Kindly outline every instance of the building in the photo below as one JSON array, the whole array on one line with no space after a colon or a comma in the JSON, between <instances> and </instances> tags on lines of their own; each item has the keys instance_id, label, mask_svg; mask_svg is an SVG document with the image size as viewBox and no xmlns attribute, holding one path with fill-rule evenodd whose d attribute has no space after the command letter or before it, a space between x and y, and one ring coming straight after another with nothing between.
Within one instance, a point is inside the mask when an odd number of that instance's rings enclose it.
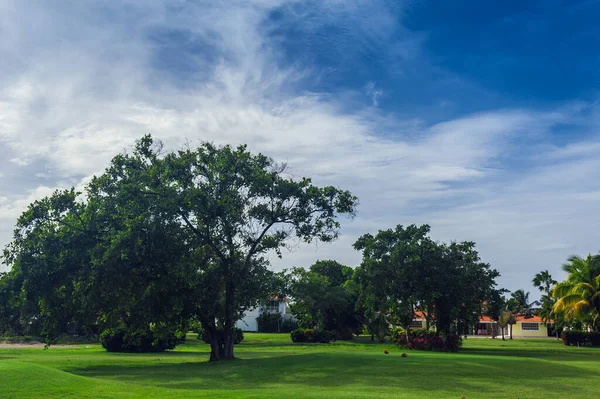
<instances>
[{"instance_id":1,"label":"building","mask_svg":"<svg viewBox=\"0 0 600 399\"><path fill-rule=\"evenodd\" d=\"M512 326L512 334L513 338L537 338L554 337L556 334L551 320L546 325L539 316L534 316L530 318L526 318L523 316L516 316L516 324L505 327L505 335L510 335L510 329ZM487 316L481 316L479 321L472 334L478 336L501 336L501 329L496 321ZM417 329L426 328L426 323L424 315L420 312L415 312L415 318L411 324L411 329Z\"/></svg>"},{"instance_id":2,"label":"building","mask_svg":"<svg viewBox=\"0 0 600 399\"><path fill-rule=\"evenodd\" d=\"M277 313L281 314L283 320L293 319L293 316L290 311L289 303L289 299L287 298L273 298L265 303L264 305L260 305L256 308L250 310L246 312L243 318L236 322L236 327L244 331L254 332L258 331L257 317L263 313Z\"/></svg>"},{"instance_id":3,"label":"building","mask_svg":"<svg viewBox=\"0 0 600 399\"><path fill-rule=\"evenodd\" d=\"M526 318L522 316L516 316L517 323L512 326L513 330L512 333L513 337L520 338L542 338L552 336L554 336L554 331L551 321L546 326L539 316L535 316L531 318Z\"/></svg>"}]
</instances>

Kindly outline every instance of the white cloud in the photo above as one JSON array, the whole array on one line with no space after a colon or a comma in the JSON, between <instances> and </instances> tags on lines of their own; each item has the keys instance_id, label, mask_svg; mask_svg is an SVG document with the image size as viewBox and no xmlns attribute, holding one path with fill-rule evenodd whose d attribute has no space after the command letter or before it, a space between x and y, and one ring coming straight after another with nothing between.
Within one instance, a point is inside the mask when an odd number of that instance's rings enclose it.
<instances>
[{"instance_id":1,"label":"white cloud","mask_svg":"<svg viewBox=\"0 0 600 399\"><path fill-rule=\"evenodd\" d=\"M29 165L30 162L26 159L18 158L14 158L10 159L10 162L15 164L19 166L25 166Z\"/></svg>"}]
</instances>

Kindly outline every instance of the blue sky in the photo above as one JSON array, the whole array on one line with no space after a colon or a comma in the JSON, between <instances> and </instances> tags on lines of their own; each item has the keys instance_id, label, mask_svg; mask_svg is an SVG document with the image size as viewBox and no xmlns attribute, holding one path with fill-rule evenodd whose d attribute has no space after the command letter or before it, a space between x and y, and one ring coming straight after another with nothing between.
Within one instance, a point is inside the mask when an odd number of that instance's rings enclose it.
<instances>
[{"instance_id":1,"label":"blue sky","mask_svg":"<svg viewBox=\"0 0 600 399\"><path fill-rule=\"evenodd\" d=\"M354 266L361 258L350 246L359 235L400 224L430 223L435 240L475 240L483 259L502 272L501 285L507 288L532 290L530 281L535 273L546 268L561 279L560 265L569 255L600 251L598 205L600 201L600 107L599 103L600 75L600 2L596 1L453 1L226 1L33 1L0 0L0 245L8 242L17 216L28 203L59 188L84 185L91 175L100 173L114 154L130 148L135 139L148 132L163 140L168 148L175 149L187 140L248 145L289 164L293 175L310 175L318 184L331 184L354 191L362 201L356 220L344 222L341 239L330 245L298 245L273 267L308 266L317 259L333 258Z\"/></svg>"}]
</instances>

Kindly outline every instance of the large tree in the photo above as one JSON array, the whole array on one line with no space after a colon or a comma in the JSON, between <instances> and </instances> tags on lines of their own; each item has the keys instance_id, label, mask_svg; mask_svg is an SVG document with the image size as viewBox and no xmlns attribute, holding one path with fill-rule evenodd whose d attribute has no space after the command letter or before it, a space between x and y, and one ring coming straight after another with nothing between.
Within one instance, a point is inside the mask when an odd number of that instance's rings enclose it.
<instances>
[{"instance_id":1,"label":"large tree","mask_svg":"<svg viewBox=\"0 0 600 399\"><path fill-rule=\"evenodd\" d=\"M316 187L308 178L294 179L285 173L285 167L260 154L253 155L244 147L216 146L210 143L172 153L163 153L161 146L147 136L138 141L134 152L115 156L104 174L92 180L83 197L71 190L34 203L21 218L13 241L5 253L5 262L26 272L29 294L42 305L44 318L52 329L81 313L83 319L100 312L100 322L107 326L122 325L137 330L171 330L193 316L200 320L211 341L211 360L233 359L234 324L251 307L273 290L273 274L268 267L267 253L279 254L290 240L330 242L338 236L338 214L354 215L357 199L348 192L331 187Z\"/></svg>"},{"instance_id":2,"label":"large tree","mask_svg":"<svg viewBox=\"0 0 600 399\"><path fill-rule=\"evenodd\" d=\"M135 188L139 195L153 197L160 206L160 217L169 220L175 220L185 227L189 237L186 243L189 251L199 253L196 317L202 324L211 342L211 360L233 359L234 337L233 328L246 310L255 306L271 288L269 284L271 275L265 255L271 251L281 256L281 251L290 240L329 242L337 238L339 225L338 214L354 215L357 199L350 192L330 187L317 187L307 178L295 179L285 173L285 165L278 165L272 159L261 154L253 155L243 146L235 148L204 143L194 149L190 148L163 155L160 146L154 145L152 138L148 136L139 141L133 154L120 156L111 168L119 179Z\"/></svg>"},{"instance_id":3,"label":"large tree","mask_svg":"<svg viewBox=\"0 0 600 399\"><path fill-rule=\"evenodd\" d=\"M435 243L428 235L430 229L428 225L419 226L411 225L405 228L401 225L393 229L379 231L375 236L367 234L359 238L353 247L363 252L363 261L357 273L361 286L361 299L373 312L382 311L387 312L402 320L401 325L408 329L416 309L421 310L427 319L436 326L437 332L447 335L452 331L463 332L477 322L484 309L484 303L493 290L498 272L490 268L488 264L481 262L472 242L465 242L446 244Z\"/></svg>"},{"instance_id":4,"label":"large tree","mask_svg":"<svg viewBox=\"0 0 600 399\"><path fill-rule=\"evenodd\" d=\"M4 261L12 266L12 273L22 281L19 287L22 312L36 304L34 319L42 323L40 333L51 342L57 335L66 332L68 324L82 333L96 333L100 330L112 330L127 331L128 336L156 342L147 346L149 350L159 350L174 346L174 341L164 346L156 344L165 337L184 333L186 320L190 313L189 302L193 272L185 246L185 230L177 223L159 218L152 204L118 180L109 170L101 176L93 179L82 196L73 190L57 191L52 196L33 202L18 220L13 240L4 253Z\"/></svg>"}]
</instances>

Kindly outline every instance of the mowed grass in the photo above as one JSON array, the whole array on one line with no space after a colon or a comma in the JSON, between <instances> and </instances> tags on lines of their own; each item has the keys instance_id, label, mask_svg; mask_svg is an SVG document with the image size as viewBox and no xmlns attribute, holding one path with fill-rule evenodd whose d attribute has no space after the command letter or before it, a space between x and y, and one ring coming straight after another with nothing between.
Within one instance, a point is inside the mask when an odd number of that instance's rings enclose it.
<instances>
[{"instance_id":1,"label":"mowed grass","mask_svg":"<svg viewBox=\"0 0 600 399\"><path fill-rule=\"evenodd\" d=\"M600 349L564 347L561 342L551 339L536 339L507 341L471 338L466 340L462 352L455 354L408 351L408 357L401 358L402 351L390 344L371 344L365 336L354 341L331 344L292 344L287 334L246 334L246 340L236 348L237 360L223 363L207 363L209 347L190 335L187 343L170 352L157 354L129 354L105 353L99 345L82 345L71 348L29 349L0 349L0 398L278 398L523 398L596 398L600 383ZM382 353L387 347L389 355Z\"/></svg>"}]
</instances>

